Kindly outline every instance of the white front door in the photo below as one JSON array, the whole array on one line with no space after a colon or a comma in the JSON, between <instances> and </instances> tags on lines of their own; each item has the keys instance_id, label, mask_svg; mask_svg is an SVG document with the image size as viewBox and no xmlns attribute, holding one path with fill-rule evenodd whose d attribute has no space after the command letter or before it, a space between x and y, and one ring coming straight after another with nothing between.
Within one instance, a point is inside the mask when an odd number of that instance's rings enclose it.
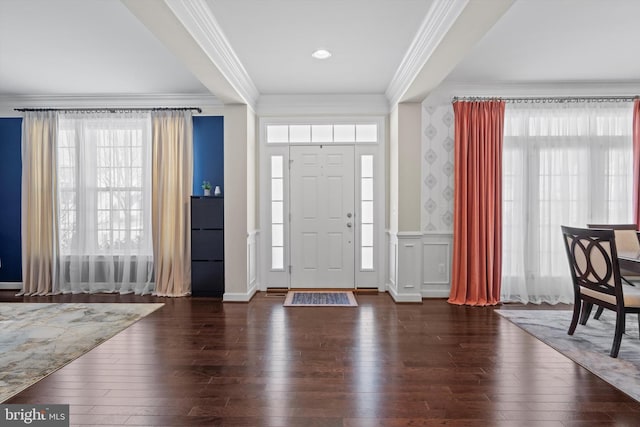
<instances>
[{"instance_id":1,"label":"white front door","mask_svg":"<svg viewBox=\"0 0 640 427\"><path fill-rule=\"evenodd\" d=\"M291 288L355 288L354 267L354 146L331 146L290 146L290 210Z\"/></svg>"}]
</instances>

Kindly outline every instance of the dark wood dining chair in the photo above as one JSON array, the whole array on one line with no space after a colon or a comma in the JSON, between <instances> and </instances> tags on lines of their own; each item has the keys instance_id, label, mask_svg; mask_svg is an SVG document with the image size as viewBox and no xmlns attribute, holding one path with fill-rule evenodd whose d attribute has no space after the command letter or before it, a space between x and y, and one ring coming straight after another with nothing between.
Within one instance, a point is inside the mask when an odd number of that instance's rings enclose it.
<instances>
[{"instance_id":1,"label":"dark wood dining chair","mask_svg":"<svg viewBox=\"0 0 640 427\"><path fill-rule=\"evenodd\" d=\"M587 224L587 228L598 229L609 229L616 230L615 232L617 240L616 246L618 251L636 252L636 256L640 256L640 235L637 230L637 225L632 223L624 223L622 224ZM623 268L620 268L621 278L627 285L636 286L631 277L637 276L636 272L626 270ZM604 309L599 306L593 319L599 319ZM635 242L626 235L624 239L620 239L621 233L631 233L635 238ZM624 240L622 246L620 240Z\"/></svg>"},{"instance_id":2,"label":"dark wood dining chair","mask_svg":"<svg viewBox=\"0 0 640 427\"><path fill-rule=\"evenodd\" d=\"M573 335L578 323L585 326L594 303L600 307L612 310L616 313L616 323L613 343L610 354L611 357L617 357L620 347L622 335L625 331L625 321L627 312L639 314L638 323L640 327L640 288L628 286L623 287L621 277L615 240L614 229L589 229L561 226L564 243L570 267L574 291L574 304L573 315L568 334Z\"/></svg>"}]
</instances>

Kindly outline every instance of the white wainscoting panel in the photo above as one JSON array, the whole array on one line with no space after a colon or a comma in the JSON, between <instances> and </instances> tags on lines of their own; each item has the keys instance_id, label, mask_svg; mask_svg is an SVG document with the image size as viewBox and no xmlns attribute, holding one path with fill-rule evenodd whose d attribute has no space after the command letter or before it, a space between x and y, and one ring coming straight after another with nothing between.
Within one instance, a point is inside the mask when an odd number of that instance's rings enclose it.
<instances>
[{"instance_id":1,"label":"white wainscoting panel","mask_svg":"<svg viewBox=\"0 0 640 427\"><path fill-rule=\"evenodd\" d=\"M223 295L223 302L249 302L258 290L259 281L257 273L258 269L258 256L257 251L258 247L259 233L258 229L247 233L247 268L246 272L247 288L247 293L235 293L225 292Z\"/></svg>"},{"instance_id":2,"label":"white wainscoting panel","mask_svg":"<svg viewBox=\"0 0 640 427\"><path fill-rule=\"evenodd\" d=\"M389 270L387 280L387 290L396 302L419 302L424 298L448 298L450 291L451 281L453 236L451 232L430 232L423 234L419 232L412 233L406 232L394 233L387 231L388 239Z\"/></svg>"},{"instance_id":3,"label":"white wainscoting panel","mask_svg":"<svg viewBox=\"0 0 640 427\"><path fill-rule=\"evenodd\" d=\"M397 285L395 291L390 290L393 298L397 302L420 302L422 299L421 291L422 273L421 265L422 253L422 234L418 232L399 232L397 235Z\"/></svg>"},{"instance_id":4,"label":"white wainscoting panel","mask_svg":"<svg viewBox=\"0 0 640 427\"><path fill-rule=\"evenodd\" d=\"M425 233L422 238L422 282L421 293L424 298L445 298L449 296L451 283L451 278L453 237L451 233Z\"/></svg>"}]
</instances>

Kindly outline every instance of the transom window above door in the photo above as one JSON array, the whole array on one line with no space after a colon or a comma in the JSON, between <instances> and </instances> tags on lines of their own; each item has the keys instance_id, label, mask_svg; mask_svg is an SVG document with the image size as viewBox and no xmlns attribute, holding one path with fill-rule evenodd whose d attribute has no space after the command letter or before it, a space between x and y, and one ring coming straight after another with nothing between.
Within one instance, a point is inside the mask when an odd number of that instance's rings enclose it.
<instances>
[{"instance_id":1,"label":"transom window above door","mask_svg":"<svg viewBox=\"0 0 640 427\"><path fill-rule=\"evenodd\" d=\"M369 123L355 124L272 124L266 125L266 141L268 144L309 143L315 144L334 143L377 143L379 140L379 127L377 123Z\"/></svg>"}]
</instances>

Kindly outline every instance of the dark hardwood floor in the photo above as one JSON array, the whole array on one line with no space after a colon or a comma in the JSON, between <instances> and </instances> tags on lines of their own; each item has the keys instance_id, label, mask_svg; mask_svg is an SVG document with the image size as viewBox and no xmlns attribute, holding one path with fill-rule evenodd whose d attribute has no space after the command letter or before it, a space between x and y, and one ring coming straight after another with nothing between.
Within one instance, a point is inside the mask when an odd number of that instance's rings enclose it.
<instances>
[{"instance_id":1,"label":"dark hardwood floor","mask_svg":"<svg viewBox=\"0 0 640 427\"><path fill-rule=\"evenodd\" d=\"M444 300L425 300L423 304L395 304L387 294L356 296L360 307L282 307L284 297L258 293L250 303L227 303L207 298L164 298L106 295L17 298L12 291L1 291L0 301L57 302L164 302L165 306L5 403L70 404L71 425L219 426L384 427L415 426L640 426L640 404L493 312L494 308L453 307Z\"/></svg>"}]
</instances>

